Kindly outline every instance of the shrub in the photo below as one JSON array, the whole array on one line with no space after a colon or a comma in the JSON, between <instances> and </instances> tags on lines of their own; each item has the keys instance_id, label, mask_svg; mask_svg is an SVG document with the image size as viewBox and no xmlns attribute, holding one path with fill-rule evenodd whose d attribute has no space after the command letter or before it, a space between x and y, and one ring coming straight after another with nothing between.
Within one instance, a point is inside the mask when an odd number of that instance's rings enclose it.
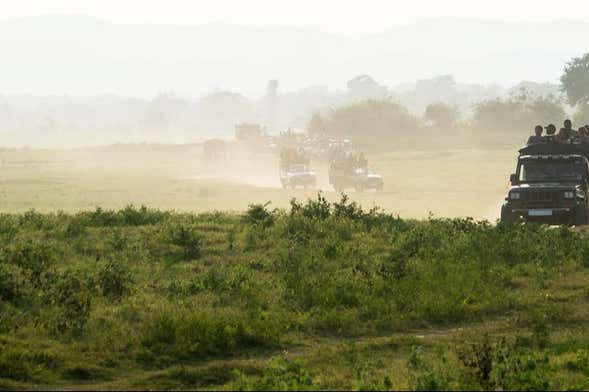
<instances>
[{"instance_id":1,"label":"shrub","mask_svg":"<svg viewBox=\"0 0 589 392\"><path fill-rule=\"evenodd\" d=\"M55 306L56 311L50 320L52 329L57 332L64 332L68 331L77 332L81 332L89 317L91 308L92 290L90 282L77 270L69 269L56 277L50 299L50 302Z\"/></svg>"},{"instance_id":2,"label":"shrub","mask_svg":"<svg viewBox=\"0 0 589 392\"><path fill-rule=\"evenodd\" d=\"M11 302L15 302L23 296L23 291L25 287L26 279L21 269L17 266L5 263L0 263L0 300Z\"/></svg>"},{"instance_id":3,"label":"shrub","mask_svg":"<svg viewBox=\"0 0 589 392\"><path fill-rule=\"evenodd\" d=\"M328 135L334 136L340 138L352 137L356 140L365 140L366 138L383 137L394 137L404 132L411 132L416 131L419 127L419 120L414 116L403 106L388 99L383 100L366 100L339 107L332 112L325 122L325 130Z\"/></svg>"},{"instance_id":4,"label":"shrub","mask_svg":"<svg viewBox=\"0 0 589 392\"><path fill-rule=\"evenodd\" d=\"M316 200L308 199L305 204L299 203L293 198L290 202L291 209L290 213L292 217L297 214L301 214L304 218L312 219L325 220L331 216L331 205L322 194L323 193L319 192Z\"/></svg>"},{"instance_id":5,"label":"shrub","mask_svg":"<svg viewBox=\"0 0 589 392\"><path fill-rule=\"evenodd\" d=\"M194 259L199 259L201 255L201 248L202 240L195 227L188 224L178 224L171 227L169 231L169 240L172 244L181 248L183 252L183 259L186 261Z\"/></svg>"},{"instance_id":6,"label":"shrub","mask_svg":"<svg viewBox=\"0 0 589 392\"><path fill-rule=\"evenodd\" d=\"M169 216L169 213L152 209L148 209L145 205L137 209L132 205L130 205L117 212L117 214L120 218L121 224L126 226L130 226L153 225L161 222Z\"/></svg>"},{"instance_id":7,"label":"shrub","mask_svg":"<svg viewBox=\"0 0 589 392\"><path fill-rule=\"evenodd\" d=\"M313 379L308 372L298 360L292 360L282 357L273 357L264 368L262 376L257 378L253 378L245 377L242 373L238 372L240 380L238 386L239 390L279 391L297 391L314 390L318 387L314 386Z\"/></svg>"},{"instance_id":8,"label":"shrub","mask_svg":"<svg viewBox=\"0 0 589 392\"><path fill-rule=\"evenodd\" d=\"M459 348L458 354L459 358L464 365L473 369L478 383L483 389L498 390L547 390L549 386L547 370L548 359L528 350L519 348L504 338L492 344L487 337L481 342L475 342L464 348Z\"/></svg>"},{"instance_id":9,"label":"shrub","mask_svg":"<svg viewBox=\"0 0 589 392\"><path fill-rule=\"evenodd\" d=\"M449 389L449 383L446 377L438 373L430 363L424 359L421 349L419 347L413 346L407 362L407 366L410 374L410 382L412 385L412 390L419 391L441 391Z\"/></svg>"},{"instance_id":10,"label":"shrub","mask_svg":"<svg viewBox=\"0 0 589 392\"><path fill-rule=\"evenodd\" d=\"M554 97L538 97L530 96L525 90L520 94L506 99L502 98L482 102L475 106L473 117L474 125L479 128L483 129L506 130L521 130L523 134L528 133L531 128L536 124L547 124L555 121L554 119L564 118L565 114L562 104Z\"/></svg>"},{"instance_id":11,"label":"shrub","mask_svg":"<svg viewBox=\"0 0 589 392\"><path fill-rule=\"evenodd\" d=\"M274 218L272 212L267 209L270 202L263 204L250 204L246 212L243 217L243 220L247 223L253 225L259 225L265 228L272 226L274 222Z\"/></svg>"},{"instance_id":12,"label":"shrub","mask_svg":"<svg viewBox=\"0 0 589 392\"><path fill-rule=\"evenodd\" d=\"M55 354L49 351L33 351L17 345L2 346L0 343L0 378L6 378L21 381L34 381L42 370L56 367L59 359Z\"/></svg>"},{"instance_id":13,"label":"shrub","mask_svg":"<svg viewBox=\"0 0 589 392\"><path fill-rule=\"evenodd\" d=\"M119 300L130 292L133 281L132 275L129 269L125 264L111 260L109 260L102 268L99 272L98 277L98 281L104 296L115 300Z\"/></svg>"},{"instance_id":14,"label":"shrub","mask_svg":"<svg viewBox=\"0 0 589 392\"><path fill-rule=\"evenodd\" d=\"M114 229L108 241L113 250L117 251L121 251L124 250L127 243L127 241L125 237L120 229Z\"/></svg>"},{"instance_id":15,"label":"shrub","mask_svg":"<svg viewBox=\"0 0 589 392\"><path fill-rule=\"evenodd\" d=\"M275 330L270 320L260 323L246 314L218 309L214 314L203 312L189 313L183 312L177 315L170 313L164 313L156 316L143 332L142 345L156 355L180 359L197 359L206 356L227 355L231 350L257 346L273 345L277 342L280 331Z\"/></svg>"},{"instance_id":16,"label":"shrub","mask_svg":"<svg viewBox=\"0 0 589 392\"><path fill-rule=\"evenodd\" d=\"M7 347L3 347L3 351L0 355L0 377L23 381L29 380L33 377L34 371L33 367L26 355L20 350Z\"/></svg>"},{"instance_id":17,"label":"shrub","mask_svg":"<svg viewBox=\"0 0 589 392\"><path fill-rule=\"evenodd\" d=\"M27 274L34 286L39 286L41 282L41 276L50 266L54 265L58 257L58 253L53 243L49 242L42 242L37 240L25 239L26 240L15 241L4 249L4 260L21 268Z\"/></svg>"}]
</instances>

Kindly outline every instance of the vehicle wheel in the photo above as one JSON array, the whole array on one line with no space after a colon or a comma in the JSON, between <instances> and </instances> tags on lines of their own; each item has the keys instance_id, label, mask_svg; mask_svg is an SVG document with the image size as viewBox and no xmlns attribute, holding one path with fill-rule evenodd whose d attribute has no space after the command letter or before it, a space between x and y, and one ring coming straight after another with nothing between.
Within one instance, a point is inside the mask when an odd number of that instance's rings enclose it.
<instances>
[{"instance_id":1,"label":"vehicle wheel","mask_svg":"<svg viewBox=\"0 0 589 392\"><path fill-rule=\"evenodd\" d=\"M515 221L513 213L511 211L506 205L502 205L501 210L501 216L500 221L503 222L507 223Z\"/></svg>"},{"instance_id":2,"label":"vehicle wheel","mask_svg":"<svg viewBox=\"0 0 589 392\"><path fill-rule=\"evenodd\" d=\"M585 225L589 224L589 210L588 206L584 205L582 205L575 208L574 225L577 226Z\"/></svg>"}]
</instances>

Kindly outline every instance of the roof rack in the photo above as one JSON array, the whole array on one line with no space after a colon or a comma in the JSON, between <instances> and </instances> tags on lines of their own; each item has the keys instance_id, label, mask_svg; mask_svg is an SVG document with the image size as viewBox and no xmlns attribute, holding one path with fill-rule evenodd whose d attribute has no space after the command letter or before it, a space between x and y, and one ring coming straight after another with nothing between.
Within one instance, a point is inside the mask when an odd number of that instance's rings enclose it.
<instances>
[{"instance_id":1,"label":"roof rack","mask_svg":"<svg viewBox=\"0 0 589 392\"><path fill-rule=\"evenodd\" d=\"M519 155L581 155L588 159L589 159L589 142L566 144L555 142L545 142L541 143L531 144L524 147L519 150Z\"/></svg>"}]
</instances>

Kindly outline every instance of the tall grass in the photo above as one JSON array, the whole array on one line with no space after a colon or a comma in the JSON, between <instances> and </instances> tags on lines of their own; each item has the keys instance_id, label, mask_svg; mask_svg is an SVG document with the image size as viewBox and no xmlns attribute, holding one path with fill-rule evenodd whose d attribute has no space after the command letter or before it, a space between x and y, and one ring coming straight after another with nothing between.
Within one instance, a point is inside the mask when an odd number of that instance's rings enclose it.
<instances>
[{"instance_id":1,"label":"tall grass","mask_svg":"<svg viewBox=\"0 0 589 392\"><path fill-rule=\"evenodd\" d=\"M292 201L290 210L270 210L268 205L254 205L242 216L218 213L195 215L131 207L118 211L98 210L73 214L40 214L33 211L21 215L0 214L0 378L48 383L61 375L95 374L95 370L76 369L81 360L98 368L115 369L120 366L160 367L178 363L238 355L243 352L272 350L282 345L291 332L308 336L346 336L375 335L430 325L438 326L477 320L518 309L525 302L514 293L520 276L528 276L540 287L547 274L585 266L589 260L589 244L581 233L531 224L496 224L468 219L405 220L374 208L368 212L346 198L331 204L320 195L305 202ZM278 362L271 371L287 373L298 369ZM44 359L50 346L52 361ZM308 385L304 374L298 382Z\"/></svg>"}]
</instances>

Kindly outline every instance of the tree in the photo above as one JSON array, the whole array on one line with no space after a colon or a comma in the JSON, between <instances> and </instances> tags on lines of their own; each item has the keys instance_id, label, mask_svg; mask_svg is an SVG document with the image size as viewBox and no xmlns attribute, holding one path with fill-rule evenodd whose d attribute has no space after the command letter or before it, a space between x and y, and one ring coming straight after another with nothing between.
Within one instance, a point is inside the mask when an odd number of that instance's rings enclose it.
<instances>
[{"instance_id":1,"label":"tree","mask_svg":"<svg viewBox=\"0 0 589 392\"><path fill-rule=\"evenodd\" d=\"M319 112L315 112L309 121L307 125L307 130L310 136L317 136L322 134L325 133L325 125L322 117L320 113Z\"/></svg>"},{"instance_id":2,"label":"tree","mask_svg":"<svg viewBox=\"0 0 589 392\"><path fill-rule=\"evenodd\" d=\"M500 98L492 100L484 101L476 105L474 109L473 120L475 126L482 129L495 130L507 130L509 131L519 129L527 133L537 124L560 123L565 116L564 110L559 100L552 96L544 97L532 97L523 90L519 95L506 98Z\"/></svg>"},{"instance_id":3,"label":"tree","mask_svg":"<svg viewBox=\"0 0 589 392\"><path fill-rule=\"evenodd\" d=\"M419 126L418 119L409 112L406 108L399 104L389 100L367 100L340 107L333 111L330 116L325 122L326 133L338 137L348 137L359 139L366 137L392 137L405 132L411 132L417 130Z\"/></svg>"},{"instance_id":4,"label":"tree","mask_svg":"<svg viewBox=\"0 0 589 392\"><path fill-rule=\"evenodd\" d=\"M569 103L574 106L581 102L585 102L589 100L589 53L588 53L581 57L573 58L565 67L564 72L560 79L562 86L562 90L566 93Z\"/></svg>"},{"instance_id":5,"label":"tree","mask_svg":"<svg viewBox=\"0 0 589 392\"><path fill-rule=\"evenodd\" d=\"M580 127L589 124L589 102L584 102L584 103L577 105L577 107L573 118L574 122L573 124L577 127Z\"/></svg>"},{"instance_id":6,"label":"tree","mask_svg":"<svg viewBox=\"0 0 589 392\"><path fill-rule=\"evenodd\" d=\"M209 131L224 132L233 128L235 124L244 123L258 123L260 118L254 103L242 95L226 91L217 91L200 99L197 104L197 109L195 113L200 127Z\"/></svg>"},{"instance_id":7,"label":"tree","mask_svg":"<svg viewBox=\"0 0 589 392\"><path fill-rule=\"evenodd\" d=\"M146 109L141 122L142 127L150 130L163 131L168 131L170 126L188 107L188 103L182 99L168 94L158 94L150 103Z\"/></svg>"},{"instance_id":8,"label":"tree","mask_svg":"<svg viewBox=\"0 0 589 392\"><path fill-rule=\"evenodd\" d=\"M347 82L348 93L351 98L356 100L369 99L381 99L386 98L389 94L388 90L386 87L379 84L369 75L360 75Z\"/></svg>"},{"instance_id":9,"label":"tree","mask_svg":"<svg viewBox=\"0 0 589 392\"><path fill-rule=\"evenodd\" d=\"M455 107L442 103L435 103L427 106L425 112L425 120L431 123L439 128L448 129L452 128L456 122L458 118L458 111Z\"/></svg>"}]
</instances>

